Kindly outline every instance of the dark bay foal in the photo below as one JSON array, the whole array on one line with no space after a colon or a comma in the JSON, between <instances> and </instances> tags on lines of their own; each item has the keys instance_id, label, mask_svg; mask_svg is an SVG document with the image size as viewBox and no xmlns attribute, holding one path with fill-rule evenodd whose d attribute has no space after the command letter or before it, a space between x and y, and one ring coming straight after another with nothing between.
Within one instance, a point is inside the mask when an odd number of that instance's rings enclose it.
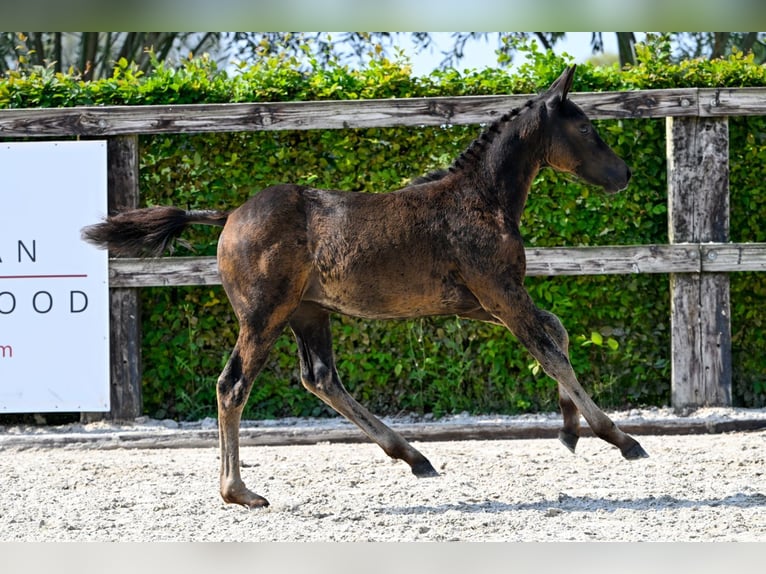
<instances>
[{"instance_id":1,"label":"dark bay foal","mask_svg":"<svg viewBox=\"0 0 766 574\"><path fill-rule=\"evenodd\" d=\"M153 207L116 214L82 231L85 239L118 255L159 255L168 243L191 223L223 226L217 254L221 279L240 324L239 338L217 383L221 457L220 491L224 501L254 507L269 505L266 499L248 489L240 477L239 428L241 414L253 383L278 335L289 325L297 341L303 386L354 423L392 458L405 460L419 478L438 474L423 455L351 397L340 382L333 357L330 318L332 312L373 319L398 319L435 315L454 315L503 325L511 331L558 384L563 426L558 437L573 452L579 436L579 412L599 437L618 447L626 459L648 456L636 440L621 431L593 401L579 383L568 359L568 334L556 316L535 306L524 287L525 253L519 227L531 183L543 166L571 173L612 193L627 187L631 170L601 139L582 110L567 98L575 67L565 70L548 90L493 122L455 161L450 168L424 176L401 190L380 194L327 191L296 185L280 185L265 189L231 212L187 211L171 207Z\"/></svg>"}]
</instances>

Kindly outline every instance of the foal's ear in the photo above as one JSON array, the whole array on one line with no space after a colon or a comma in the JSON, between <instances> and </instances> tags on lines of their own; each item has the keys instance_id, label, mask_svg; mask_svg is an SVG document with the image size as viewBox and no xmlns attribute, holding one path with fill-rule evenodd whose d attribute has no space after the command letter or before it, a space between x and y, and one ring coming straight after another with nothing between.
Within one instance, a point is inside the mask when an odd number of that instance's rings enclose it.
<instances>
[{"instance_id":1,"label":"foal's ear","mask_svg":"<svg viewBox=\"0 0 766 574\"><path fill-rule=\"evenodd\" d=\"M576 68L576 64L564 70L560 76L553 82L546 92L546 102L549 107L554 107L564 100L571 88Z\"/></svg>"}]
</instances>

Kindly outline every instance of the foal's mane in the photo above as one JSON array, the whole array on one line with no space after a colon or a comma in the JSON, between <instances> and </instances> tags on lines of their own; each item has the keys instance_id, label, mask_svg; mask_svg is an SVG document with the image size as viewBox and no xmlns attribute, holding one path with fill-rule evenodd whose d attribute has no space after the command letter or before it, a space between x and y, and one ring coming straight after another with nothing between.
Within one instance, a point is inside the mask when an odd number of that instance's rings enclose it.
<instances>
[{"instance_id":1,"label":"foal's mane","mask_svg":"<svg viewBox=\"0 0 766 574\"><path fill-rule=\"evenodd\" d=\"M447 169L438 169L413 179L410 185L416 185L440 180L450 174L464 170L482 157L487 148L504 129L509 122L534 105L538 98L532 98L523 105L504 114L489 125L485 129L452 163Z\"/></svg>"}]
</instances>

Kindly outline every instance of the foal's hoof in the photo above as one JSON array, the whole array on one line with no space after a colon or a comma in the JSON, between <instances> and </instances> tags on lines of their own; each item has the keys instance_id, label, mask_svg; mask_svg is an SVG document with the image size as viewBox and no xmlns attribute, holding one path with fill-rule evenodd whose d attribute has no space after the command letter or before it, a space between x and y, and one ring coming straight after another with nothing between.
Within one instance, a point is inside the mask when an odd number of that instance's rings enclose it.
<instances>
[{"instance_id":1,"label":"foal's hoof","mask_svg":"<svg viewBox=\"0 0 766 574\"><path fill-rule=\"evenodd\" d=\"M623 451L622 452L624 458L630 460L634 460L642 458L648 458L649 456L647 452L642 448L638 442L635 442L632 446Z\"/></svg>"},{"instance_id":2,"label":"foal's hoof","mask_svg":"<svg viewBox=\"0 0 766 574\"><path fill-rule=\"evenodd\" d=\"M247 489L243 489L220 494L225 502L231 504L237 504L250 509L264 508L270 506L268 500L259 495L252 492Z\"/></svg>"},{"instance_id":3,"label":"foal's hoof","mask_svg":"<svg viewBox=\"0 0 766 574\"><path fill-rule=\"evenodd\" d=\"M267 499L257 495L253 495L255 496L245 502L239 503L250 509L265 508L269 506L270 504Z\"/></svg>"},{"instance_id":4,"label":"foal's hoof","mask_svg":"<svg viewBox=\"0 0 766 574\"><path fill-rule=\"evenodd\" d=\"M560 441L570 452L575 453L575 450L579 437L578 435L562 429L558 432L558 437Z\"/></svg>"},{"instance_id":5,"label":"foal's hoof","mask_svg":"<svg viewBox=\"0 0 766 574\"><path fill-rule=\"evenodd\" d=\"M433 467L430 462L426 458L422 461L417 463L412 466L412 473L419 478L426 478L439 476L439 474Z\"/></svg>"}]
</instances>

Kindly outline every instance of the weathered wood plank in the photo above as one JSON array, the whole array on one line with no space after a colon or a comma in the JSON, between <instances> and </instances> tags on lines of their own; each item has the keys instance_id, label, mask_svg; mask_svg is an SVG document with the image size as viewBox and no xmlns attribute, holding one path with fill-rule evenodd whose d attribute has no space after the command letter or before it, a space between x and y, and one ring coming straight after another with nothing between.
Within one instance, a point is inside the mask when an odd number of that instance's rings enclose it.
<instances>
[{"instance_id":1,"label":"weathered wood plank","mask_svg":"<svg viewBox=\"0 0 766 574\"><path fill-rule=\"evenodd\" d=\"M82 417L89 422L104 416L112 420L132 420L142 414L141 363L141 338L140 305L138 290L133 288L110 289L110 400L111 404L109 413L92 413Z\"/></svg>"},{"instance_id":2,"label":"weathered wood plank","mask_svg":"<svg viewBox=\"0 0 766 574\"><path fill-rule=\"evenodd\" d=\"M753 88L699 88L699 115L703 117L707 116L712 117L758 115L766 115L766 95L764 88L757 87Z\"/></svg>"},{"instance_id":3,"label":"weathered wood plank","mask_svg":"<svg viewBox=\"0 0 766 574\"><path fill-rule=\"evenodd\" d=\"M700 406L731 405L731 359L729 281L728 274L671 274L671 300L672 360L671 402L675 409L695 408Z\"/></svg>"},{"instance_id":4,"label":"weathered wood plank","mask_svg":"<svg viewBox=\"0 0 766 574\"><path fill-rule=\"evenodd\" d=\"M239 131L331 129L408 126L420 126L477 124L490 122L509 110L526 102L531 96L527 94L333 101L196 104L181 105L113 106L0 110L0 137L101 136L129 134L199 133ZM594 120L698 115L697 89L669 89L619 92L576 93L571 96ZM760 91L766 97L766 88Z\"/></svg>"},{"instance_id":5,"label":"weathered wood plank","mask_svg":"<svg viewBox=\"0 0 766 574\"><path fill-rule=\"evenodd\" d=\"M110 286L129 287L152 287L175 286L212 285L220 284L220 278L215 257L166 257L146 259L119 258L110 260L109 275Z\"/></svg>"},{"instance_id":6,"label":"weathered wood plank","mask_svg":"<svg viewBox=\"0 0 766 574\"><path fill-rule=\"evenodd\" d=\"M571 99L578 104L591 119L619 119L652 118L679 116L698 116L698 90L694 88L680 88L678 89L652 90L638 90L631 92L587 92L573 94Z\"/></svg>"},{"instance_id":7,"label":"weathered wood plank","mask_svg":"<svg viewBox=\"0 0 766 574\"><path fill-rule=\"evenodd\" d=\"M704 273L698 274L671 273L671 402L675 409L713 405L731 405L731 339L728 276ZM728 124L726 118L667 118L669 238L671 242L727 242L729 229Z\"/></svg>"},{"instance_id":8,"label":"weathered wood plank","mask_svg":"<svg viewBox=\"0 0 766 574\"><path fill-rule=\"evenodd\" d=\"M49 432L29 434L8 433L0 435L0 449L17 448L55 448L70 447L99 449L212 448L218 445L219 434L217 429L185 429L168 431L162 430L99 432ZM457 424L436 422L422 423L389 423L391 427L411 441L424 442L439 441L492 440L555 438L561 425L560 419L547 421L520 422L508 421ZM349 423L340 425L312 424L308 422L299 426L243 426L240 430L240 445L247 446L309 445L320 443L364 443L370 441L359 429ZM628 419L616 421L622 430L632 435L671 435L712 434L761 430L766 428L766 418L737 418L726 420L710 420L691 416L674 419ZM581 428L581 436L594 436L584 419Z\"/></svg>"},{"instance_id":9,"label":"weathered wood plank","mask_svg":"<svg viewBox=\"0 0 766 574\"><path fill-rule=\"evenodd\" d=\"M527 276L586 275L649 273L766 271L766 244L691 244L593 247L543 248L527 248ZM109 276L111 287L135 287L215 285L220 283L215 257L164 257L153 259L134 259L122 258L110 260Z\"/></svg>"},{"instance_id":10,"label":"weathered wood plank","mask_svg":"<svg viewBox=\"0 0 766 574\"><path fill-rule=\"evenodd\" d=\"M728 152L728 124L725 119L701 118L668 118L667 122L668 176L669 195L668 200L669 238L671 243L688 242L727 242L729 233Z\"/></svg>"},{"instance_id":11,"label":"weathered wood plank","mask_svg":"<svg viewBox=\"0 0 766 574\"><path fill-rule=\"evenodd\" d=\"M766 243L747 243L743 244L700 244L702 271L708 272L766 271Z\"/></svg>"},{"instance_id":12,"label":"weathered wood plank","mask_svg":"<svg viewBox=\"0 0 766 574\"><path fill-rule=\"evenodd\" d=\"M701 386L698 395L691 405L721 405L730 406L732 402L732 379L730 277L724 273L701 273L700 278L700 307L705 315L702 324L700 345L702 350L704 371L701 375Z\"/></svg>"},{"instance_id":13,"label":"weathered wood plank","mask_svg":"<svg viewBox=\"0 0 766 574\"><path fill-rule=\"evenodd\" d=\"M110 347L111 405L108 417L113 420L131 420L142 414L140 300L138 290L133 288L110 289ZM111 212L120 211L137 207L139 203L139 155L138 138L135 134L110 138L107 145L109 167L108 172L108 208Z\"/></svg>"},{"instance_id":14,"label":"weathered wood plank","mask_svg":"<svg viewBox=\"0 0 766 574\"><path fill-rule=\"evenodd\" d=\"M667 273L674 270L693 272L700 271L699 245L690 244L673 246L665 245L591 247L547 248L526 248L527 276L590 275L652 273Z\"/></svg>"}]
</instances>

